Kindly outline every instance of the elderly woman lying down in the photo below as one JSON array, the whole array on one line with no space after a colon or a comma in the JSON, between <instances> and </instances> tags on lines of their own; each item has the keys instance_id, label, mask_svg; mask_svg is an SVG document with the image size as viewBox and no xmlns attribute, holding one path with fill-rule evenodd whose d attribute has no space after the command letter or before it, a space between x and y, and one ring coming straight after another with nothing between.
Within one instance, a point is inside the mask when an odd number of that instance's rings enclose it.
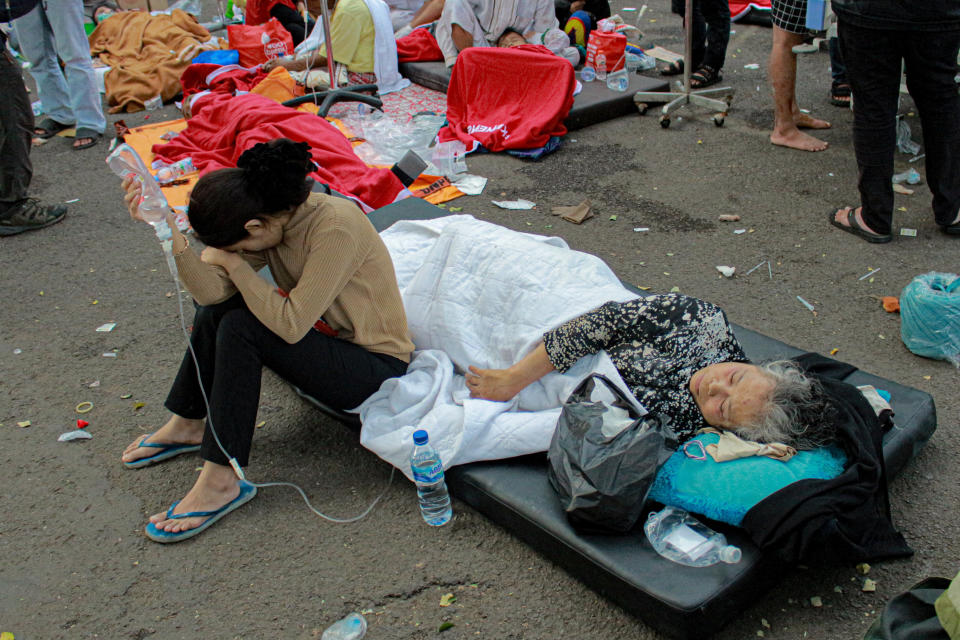
<instances>
[{"instance_id":1,"label":"elderly woman lying down","mask_svg":"<svg viewBox=\"0 0 960 640\"><path fill-rule=\"evenodd\" d=\"M793 362L777 361L762 365L750 364L735 337L724 312L713 304L677 293L647 296L624 302L609 302L544 334L542 344L508 369L481 369L471 366L465 378L472 397L507 402L528 385L552 371L564 372L582 357L605 349L624 381L645 408L670 416L681 443L707 425L731 430L746 439L763 442L783 442L799 448L813 448L833 439L831 421L822 419L827 405L818 383L802 374Z\"/></svg>"}]
</instances>

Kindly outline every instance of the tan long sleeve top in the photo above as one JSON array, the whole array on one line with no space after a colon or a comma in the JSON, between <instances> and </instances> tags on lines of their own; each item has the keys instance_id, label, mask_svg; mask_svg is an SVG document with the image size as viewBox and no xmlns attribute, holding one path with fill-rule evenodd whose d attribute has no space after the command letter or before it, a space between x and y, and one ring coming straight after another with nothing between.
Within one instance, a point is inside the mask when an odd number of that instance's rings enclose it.
<instances>
[{"instance_id":1,"label":"tan long sleeve top","mask_svg":"<svg viewBox=\"0 0 960 640\"><path fill-rule=\"evenodd\" d=\"M411 340L392 262L386 247L371 223L356 205L344 199L322 194L311 194L284 226L281 244L269 249L241 254L246 263L229 275L221 268L203 263L196 252L188 247L176 256L176 263L183 283L199 304L208 305L224 301L239 291L249 309L267 327L290 344L300 341L321 317L344 339L376 353L384 353L409 363L414 346ZM264 266L269 267L279 287L290 293L288 297L282 297L271 284L255 273Z\"/></svg>"}]
</instances>

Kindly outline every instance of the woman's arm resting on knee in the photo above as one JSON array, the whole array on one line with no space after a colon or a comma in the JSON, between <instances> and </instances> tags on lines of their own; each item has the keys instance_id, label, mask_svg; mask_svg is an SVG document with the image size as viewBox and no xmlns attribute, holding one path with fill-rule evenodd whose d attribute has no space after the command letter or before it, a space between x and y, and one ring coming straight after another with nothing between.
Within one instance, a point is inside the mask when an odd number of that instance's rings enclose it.
<instances>
[{"instance_id":1,"label":"woman's arm resting on knee","mask_svg":"<svg viewBox=\"0 0 960 640\"><path fill-rule=\"evenodd\" d=\"M471 393L471 397L499 401L508 401L518 394L522 389L541 378L545 375L555 370L547 355L544 345L540 343L537 348L508 369L479 369L473 366L469 366L470 373L466 374L467 385Z\"/></svg>"}]
</instances>

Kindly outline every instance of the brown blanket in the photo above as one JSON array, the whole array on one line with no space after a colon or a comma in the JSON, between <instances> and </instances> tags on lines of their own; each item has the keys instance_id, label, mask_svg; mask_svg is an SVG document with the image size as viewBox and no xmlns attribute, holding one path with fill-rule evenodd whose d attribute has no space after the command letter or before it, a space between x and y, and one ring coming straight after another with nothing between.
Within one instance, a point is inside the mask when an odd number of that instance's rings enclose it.
<instances>
[{"instance_id":1,"label":"brown blanket","mask_svg":"<svg viewBox=\"0 0 960 640\"><path fill-rule=\"evenodd\" d=\"M180 10L174 10L171 15L152 16L145 12L120 12L103 21L89 36L91 54L112 68L105 76L106 93L111 113L143 110L144 102L160 94L164 101L169 101L181 91L179 79L190 60L211 37L209 32L197 23L193 16Z\"/></svg>"}]
</instances>

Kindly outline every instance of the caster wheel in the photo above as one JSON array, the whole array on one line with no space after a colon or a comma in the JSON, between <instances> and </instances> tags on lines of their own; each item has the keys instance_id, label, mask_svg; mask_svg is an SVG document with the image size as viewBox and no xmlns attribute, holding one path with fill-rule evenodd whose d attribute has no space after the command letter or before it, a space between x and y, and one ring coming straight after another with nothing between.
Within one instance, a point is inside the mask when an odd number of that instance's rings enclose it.
<instances>
[{"instance_id":1,"label":"caster wheel","mask_svg":"<svg viewBox=\"0 0 960 640\"><path fill-rule=\"evenodd\" d=\"M724 114L715 114L712 119L716 127L722 127L724 123L725 119Z\"/></svg>"},{"instance_id":2,"label":"caster wheel","mask_svg":"<svg viewBox=\"0 0 960 640\"><path fill-rule=\"evenodd\" d=\"M662 116L659 121L660 125L663 129L665 129L669 128L671 120L668 116Z\"/></svg>"},{"instance_id":3,"label":"caster wheel","mask_svg":"<svg viewBox=\"0 0 960 640\"><path fill-rule=\"evenodd\" d=\"M727 103L728 108L730 107L732 103L733 97L732 95L728 95L724 97L723 101Z\"/></svg>"},{"instance_id":4,"label":"caster wheel","mask_svg":"<svg viewBox=\"0 0 960 640\"><path fill-rule=\"evenodd\" d=\"M636 106L640 115L644 115L647 113L649 106L647 103L641 103L643 102L639 103L636 103Z\"/></svg>"}]
</instances>

